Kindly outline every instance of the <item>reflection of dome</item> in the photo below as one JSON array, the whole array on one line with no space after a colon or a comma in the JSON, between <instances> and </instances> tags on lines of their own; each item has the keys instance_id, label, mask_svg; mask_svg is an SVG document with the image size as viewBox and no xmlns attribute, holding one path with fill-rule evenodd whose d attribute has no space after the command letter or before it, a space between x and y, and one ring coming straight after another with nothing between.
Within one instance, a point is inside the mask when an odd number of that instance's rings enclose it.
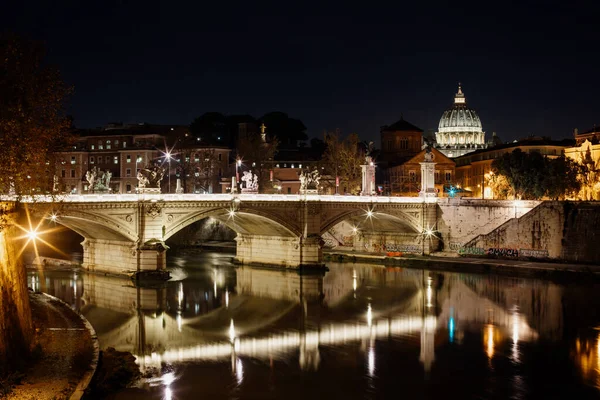
<instances>
[{"instance_id":1,"label":"reflection of dome","mask_svg":"<svg viewBox=\"0 0 600 400\"><path fill-rule=\"evenodd\" d=\"M484 146L485 140L481 122L476 112L468 107L466 103L466 98L459 84L458 92L455 96L454 103L449 109L444 112L440 120L436 137L436 141L438 146L443 153L450 157L455 157L475 150Z\"/></svg>"}]
</instances>

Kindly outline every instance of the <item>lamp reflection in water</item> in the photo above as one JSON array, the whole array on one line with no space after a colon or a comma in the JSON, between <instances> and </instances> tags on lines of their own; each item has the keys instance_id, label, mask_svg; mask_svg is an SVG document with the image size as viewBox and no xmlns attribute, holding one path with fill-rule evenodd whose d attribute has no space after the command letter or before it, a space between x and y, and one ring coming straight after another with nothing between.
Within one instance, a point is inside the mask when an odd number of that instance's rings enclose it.
<instances>
[{"instance_id":1,"label":"lamp reflection in water","mask_svg":"<svg viewBox=\"0 0 600 400\"><path fill-rule=\"evenodd\" d=\"M372 377L374 376L375 368L375 340L372 338L369 343L367 363L368 370L368 374L371 378Z\"/></svg>"},{"instance_id":2,"label":"lamp reflection in water","mask_svg":"<svg viewBox=\"0 0 600 400\"><path fill-rule=\"evenodd\" d=\"M484 335L484 340L486 347L486 353L491 361L493 357L494 353L494 340L495 328L493 324L488 324L485 326Z\"/></svg>"},{"instance_id":3,"label":"lamp reflection in water","mask_svg":"<svg viewBox=\"0 0 600 400\"><path fill-rule=\"evenodd\" d=\"M241 359L237 356L237 352L239 349L239 342L236 338L236 334L235 327L233 319L231 319L229 328L228 332L229 338L231 345L231 358L232 372L235 376L238 385L241 385L243 381L243 364Z\"/></svg>"},{"instance_id":4,"label":"lamp reflection in water","mask_svg":"<svg viewBox=\"0 0 600 400\"><path fill-rule=\"evenodd\" d=\"M519 340L520 328L521 323L519 314L515 311L512 317L512 322L511 320L512 328L512 342L513 340L512 349L512 358L515 362L519 363L519 351L518 344Z\"/></svg>"},{"instance_id":5,"label":"lamp reflection in water","mask_svg":"<svg viewBox=\"0 0 600 400\"><path fill-rule=\"evenodd\" d=\"M175 380L175 376L173 372L170 372L165 374L161 377L162 381L162 382L165 386L165 394L164 399L167 400L171 400L172 398L172 391L170 387L170 386Z\"/></svg>"}]
</instances>

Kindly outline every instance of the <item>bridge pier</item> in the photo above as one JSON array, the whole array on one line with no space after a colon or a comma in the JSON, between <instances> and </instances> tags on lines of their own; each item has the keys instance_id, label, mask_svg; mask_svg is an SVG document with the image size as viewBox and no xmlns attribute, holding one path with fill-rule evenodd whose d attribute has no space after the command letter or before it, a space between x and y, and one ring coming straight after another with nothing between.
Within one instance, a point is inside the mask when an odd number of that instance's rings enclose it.
<instances>
[{"instance_id":1,"label":"bridge pier","mask_svg":"<svg viewBox=\"0 0 600 400\"><path fill-rule=\"evenodd\" d=\"M292 237L268 236L239 234L236 238L237 246L235 261L238 263L253 265L260 264L290 268L311 267L322 266L322 246L320 237L297 238Z\"/></svg>"},{"instance_id":2,"label":"bridge pier","mask_svg":"<svg viewBox=\"0 0 600 400\"><path fill-rule=\"evenodd\" d=\"M147 243L137 248L136 243L125 241L93 239L86 238L82 243L83 251L83 262L82 267L87 270L93 272L98 271L119 274L135 273L149 271L164 270L166 266L166 248L161 242L153 243Z\"/></svg>"}]
</instances>

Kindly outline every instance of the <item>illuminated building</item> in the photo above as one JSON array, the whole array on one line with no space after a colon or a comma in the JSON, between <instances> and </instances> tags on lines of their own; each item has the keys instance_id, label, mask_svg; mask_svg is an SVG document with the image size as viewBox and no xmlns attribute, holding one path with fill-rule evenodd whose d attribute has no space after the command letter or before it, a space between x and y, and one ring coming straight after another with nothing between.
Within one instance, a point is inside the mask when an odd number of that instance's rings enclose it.
<instances>
[{"instance_id":1,"label":"illuminated building","mask_svg":"<svg viewBox=\"0 0 600 400\"><path fill-rule=\"evenodd\" d=\"M381 152L377 162L384 167L398 165L408 160L420 152L422 147L422 138L423 130L408 122L401 117L399 121L389 126L382 126L380 131L381 137Z\"/></svg>"},{"instance_id":2,"label":"illuminated building","mask_svg":"<svg viewBox=\"0 0 600 400\"><path fill-rule=\"evenodd\" d=\"M448 157L452 158L460 156L486 147L485 138L485 133L482 129L482 123L477 113L467 105L466 98L459 83L458 91L454 98L454 102L451 107L444 111L439 123L438 130L435 134L438 149Z\"/></svg>"},{"instance_id":3,"label":"illuminated building","mask_svg":"<svg viewBox=\"0 0 600 400\"><path fill-rule=\"evenodd\" d=\"M564 149L565 156L582 165L586 166L589 171L585 174L582 183L582 187L579 196L579 200L600 200L600 173L598 172L600 169L600 143L596 142L592 142L586 138L583 142L580 142L576 136L577 146Z\"/></svg>"},{"instance_id":4,"label":"illuminated building","mask_svg":"<svg viewBox=\"0 0 600 400\"><path fill-rule=\"evenodd\" d=\"M421 167L420 163L423 162L426 150L424 149L408 160L400 165L390 167L386 170L389 181L389 189L391 195L407 196L418 196L421 184ZM432 148L431 151L435 165L435 173L434 177L435 185L439 197L443 197L455 180L455 162L446 156L436 148Z\"/></svg>"},{"instance_id":5,"label":"illuminated building","mask_svg":"<svg viewBox=\"0 0 600 400\"><path fill-rule=\"evenodd\" d=\"M482 149L469 153L457 158L453 159L456 163L456 185L466 192L469 196L477 198L491 199L495 198L494 194L485 182L490 178L492 171L492 164L495 159L502 157L503 154L510 153L518 148L525 153L537 152L550 158L555 158L560 156L566 148L572 145L572 140L567 139L560 141L551 140L547 138L537 137L531 137L510 143Z\"/></svg>"},{"instance_id":6,"label":"illuminated building","mask_svg":"<svg viewBox=\"0 0 600 400\"><path fill-rule=\"evenodd\" d=\"M230 149L222 146L207 146L191 137L186 126L169 125L129 124L112 123L103 128L93 129L81 129L73 132L77 139L71 150L58 153L56 168L60 191L82 194L93 192L86 179L86 173L95 167L102 171L110 171L112 176L110 180L110 191L116 193L134 193L138 184L137 172L153 162L163 163L166 169L162 184L166 185L171 181L171 188L165 188L165 192L175 193L177 178L187 179L191 182L186 192L201 193L200 187L192 183L208 173L215 176L215 183L209 187L217 193L220 189L218 178L229 174L229 157ZM206 168L199 169L205 157L199 157L209 151L214 155L214 164L207 173ZM167 147L173 149L169 167L164 163ZM167 179L170 173L172 179ZM185 178L181 174L186 173Z\"/></svg>"}]
</instances>

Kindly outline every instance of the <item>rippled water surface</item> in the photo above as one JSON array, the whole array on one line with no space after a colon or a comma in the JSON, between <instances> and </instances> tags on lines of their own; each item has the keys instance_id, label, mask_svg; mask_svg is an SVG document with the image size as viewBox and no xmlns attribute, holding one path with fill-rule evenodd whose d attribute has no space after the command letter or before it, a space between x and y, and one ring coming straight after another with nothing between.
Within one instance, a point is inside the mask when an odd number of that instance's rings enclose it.
<instances>
[{"instance_id":1,"label":"rippled water surface","mask_svg":"<svg viewBox=\"0 0 600 400\"><path fill-rule=\"evenodd\" d=\"M29 286L60 297L87 317L96 330L102 347L133 352L143 370L154 374L137 385L118 394L116 398L185 399L208 398L296 399L437 398L486 399L583 399L600 397L600 287L592 283L555 283L549 281L395 268L363 264L328 264L328 272L310 274L232 266L229 254L207 252L169 259L173 280L157 287L135 287L130 280L72 271L29 271Z\"/></svg>"}]
</instances>

